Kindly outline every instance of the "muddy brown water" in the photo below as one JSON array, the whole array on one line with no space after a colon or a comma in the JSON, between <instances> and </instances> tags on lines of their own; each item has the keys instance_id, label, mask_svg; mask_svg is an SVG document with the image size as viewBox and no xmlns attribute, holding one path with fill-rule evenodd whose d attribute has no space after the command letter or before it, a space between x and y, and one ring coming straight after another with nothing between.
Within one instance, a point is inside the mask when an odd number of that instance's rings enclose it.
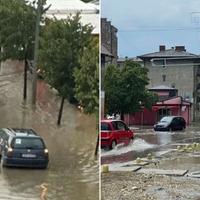
<instances>
[{"instance_id":1,"label":"muddy brown water","mask_svg":"<svg viewBox=\"0 0 200 200\"><path fill-rule=\"evenodd\" d=\"M148 127L149 128L140 127L139 129L135 129L136 136L135 137L133 143L127 146L122 146L120 145L114 149L110 151L102 150L101 159L101 164L120 163L129 161L134 160L139 157L142 158L146 158L147 154L151 153L155 158L161 159L169 153L174 151L179 145L183 145L190 144L196 142L200 143L200 123L196 123L187 127L185 131L169 132L155 132L152 128ZM200 163L200 155L193 158L189 158L185 157L177 159L170 160L170 159L165 160L161 165L165 168L171 168L176 167L176 168L180 166L180 169L184 169L189 168L195 170L199 169Z\"/></svg>"},{"instance_id":2,"label":"muddy brown water","mask_svg":"<svg viewBox=\"0 0 200 200\"><path fill-rule=\"evenodd\" d=\"M33 128L37 133L43 137L49 150L50 158L48 169L44 170L32 169L4 168L0 168L0 200L34 200L41 199L64 200L91 200L98 199L98 159L94 159L94 153L96 138L96 121L94 116L87 116L81 112L75 107L66 102L64 108L62 123L61 127L56 126L57 117L60 100L56 93L50 89L43 81L38 81L38 91L37 98L38 102L36 108L32 108L31 103L31 78L29 75L28 88L28 97L27 102L22 102L23 77L19 67L16 72L16 68L6 70L5 67L0 70L0 127L16 127Z\"/></svg>"}]
</instances>

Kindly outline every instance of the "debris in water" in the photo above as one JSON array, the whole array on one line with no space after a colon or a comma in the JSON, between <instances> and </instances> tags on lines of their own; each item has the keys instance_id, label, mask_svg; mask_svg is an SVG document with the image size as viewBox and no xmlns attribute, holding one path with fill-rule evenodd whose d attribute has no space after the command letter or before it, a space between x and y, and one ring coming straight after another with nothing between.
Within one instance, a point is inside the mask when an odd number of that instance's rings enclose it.
<instances>
[{"instance_id":1,"label":"debris in water","mask_svg":"<svg viewBox=\"0 0 200 200\"><path fill-rule=\"evenodd\" d=\"M42 192L40 196L40 200L45 200L46 199L47 189L48 184L46 183L44 183L40 185L40 187L42 190Z\"/></svg>"},{"instance_id":2,"label":"debris in water","mask_svg":"<svg viewBox=\"0 0 200 200\"><path fill-rule=\"evenodd\" d=\"M103 165L102 168L102 173L108 173L109 171L109 166L107 165Z\"/></svg>"}]
</instances>

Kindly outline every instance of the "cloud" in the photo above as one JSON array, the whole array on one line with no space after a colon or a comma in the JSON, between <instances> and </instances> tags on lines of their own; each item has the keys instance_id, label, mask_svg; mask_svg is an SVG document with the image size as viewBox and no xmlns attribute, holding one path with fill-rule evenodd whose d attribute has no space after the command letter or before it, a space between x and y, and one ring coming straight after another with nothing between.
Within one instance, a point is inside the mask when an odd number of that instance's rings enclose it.
<instances>
[{"instance_id":1,"label":"cloud","mask_svg":"<svg viewBox=\"0 0 200 200\"><path fill-rule=\"evenodd\" d=\"M200 0L150 0L152 1L144 0L126 0L122 1L110 0L102 0L102 15L107 17L122 28L127 28L127 25L132 26L158 26L164 24L164 25L169 23L172 25L184 25L190 22L190 13L196 11L200 6Z\"/></svg>"},{"instance_id":2,"label":"cloud","mask_svg":"<svg viewBox=\"0 0 200 200\"><path fill-rule=\"evenodd\" d=\"M187 44L193 49L190 49L196 51L200 48L197 47L197 41L199 36L193 28L200 27L200 13L196 13L195 15L192 15L192 12L200 12L200 0L125 0L121 1L117 0L101 0L102 7L101 12L103 17L107 17L110 21L111 19L113 25L117 27L119 31L118 35L119 37L119 51L121 55L131 54L131 52L136 52L131 55L137 55L143 51L144 53L149 50L156 49L158 44L165 44L168 46L174 46L178 44L183 45ZM195 16L198 20L194 24L194 18ZM184 30L177 30L181 28Z\"/></svg>"}]
</instances>

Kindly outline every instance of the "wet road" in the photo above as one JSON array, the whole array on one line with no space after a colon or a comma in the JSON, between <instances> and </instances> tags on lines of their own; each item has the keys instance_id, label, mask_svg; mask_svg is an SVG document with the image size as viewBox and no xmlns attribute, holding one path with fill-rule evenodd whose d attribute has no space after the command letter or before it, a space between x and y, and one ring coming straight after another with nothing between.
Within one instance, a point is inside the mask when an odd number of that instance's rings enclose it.
<instances>
[{"instance_id":1,"label":"wet road","mask_svg":"<svg viewBox=\"0 0 200 200\"><path fill-rule=\"evenodd\" d=\"M22 73L20 73L21 68L11 68L9 63L8 66L3 65L0 71L0 127L17 127L32 128L43 137L49 150L50 158L50 162L47 170L22 169L4 168L0 168L0 200L34 200L41 199L64 200L91 200L98 199L98 162L94 157L94 153L96 138L96 124L95 117L91 116L87 116L82 113L76 108L66 102L64 108L62 123L60 127L56 127L57 116L60 103L60 98L41 81L38 82L38 101L36 109L31 107L31 84L29 79L28 84L28 98L26 103L22 103L22 92L23 82Z\"/></svg>"},{"instance_id":2,"label":"wet road","mask_svg":"<svg viewBox=\"0 0 200 200\"><path fill-rule=\"evenodd\" d=\"M187 127L185 131L171 132L156 132L151 128L143 128L135 129L134 131L136 134L135 138L132 144L125 146L119 145L114 149L110 151L102 150L101 159L101 164L119 163L126 162L134 160L139 157L145 159L150 152L155 158L159 159L163 157L167 157L167 154L172 153L177 150L177 146L186 145L196 142L196 143L200 143L200 123L197 123ZM182 168L199 169L200 165L200 154L195 158L184 158L164 160L160 165L164 168L172 168L176 166L177 168L182 169Z\"/></svg>"}]
</instances>

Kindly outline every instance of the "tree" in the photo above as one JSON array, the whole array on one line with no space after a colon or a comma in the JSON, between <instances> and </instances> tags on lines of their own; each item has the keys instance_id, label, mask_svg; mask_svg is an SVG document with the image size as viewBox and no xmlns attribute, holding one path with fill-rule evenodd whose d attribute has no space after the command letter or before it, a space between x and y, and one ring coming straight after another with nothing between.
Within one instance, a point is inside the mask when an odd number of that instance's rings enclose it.
<instances>
[{"instance_id":1,"label":"tree","mask_svg":"<svg viewBox=\"0 0 200 200\"><path fill-rule=\"evenodd\" d=\"M137 112L141 110L142 106L149 108L151 108L152 104L156 102L157 99L155 95L147 90L146 87L148 84L148 79L147 75L148 71L146 68L142 67L137 63L129 60L128 59L122 69L114 65L108 66L105 73L105 78L104 82L105 90L105 99L106 111L111 114L112 113L121 113L122 119L124 114Z\"/></svg>"},{"instance_id":2,"label":"tree","mask_svg":"<svg viewBox=\"0 0 200 200\"><path fill-rule=\"evenodd\" d=\"M75 82L75 96L76 98L80 103L82 105L85 112L90 114L95 112L96 116L97 128L97 132L100 132L98 131L99 119L99 37L95 37L93 36L90 43L87 48L84 49L83 55L81 59L80 60L80 66L79 68L75 68L74 72ZM99 143L99 136L97 133L97 138L95 151L95 155L97 155Z\"/></svg>"},{"instance_id":3,"label":"tree","mask_svg":"<svg viewBox=\"0 0 200 200\"><path fill-rule=\"evenodd\" d=\"M46 25L42 32L41 43L41 47L39 59L42 67L41 67L44 72L44 77L50 85L58 91L58 95L62 97L60 109L58 117L58 125L60 124L61 120L64 101L66 99L73 103L76 100L74 94L75 81L73 75L74 69L80 67L79 61L83 54L84 49L88 44L91 37L92 27L88 25L83 26L80 22L79 14L74 16L70 16L66 19L58 20L55 18L52 20L46 20Z\"/></svg>"},{"instance_id":4,"label":"tree","mask_svg":"<svg viewBox=\"0 0 200 200\"><path fill-rule=\"evenodd\" d=\"M76 98L80 103L83 107L85 112L90 114L93 113L98 113L99 109L99 44L98 46L99 39L97 38L91 38L91 41L87 48L84 49L82 58L80 60L80 67L76 67L74 71L75 83L75 96Z\"/></svg>"},{"instance_id":5,"label":"tree","mask_svg":"<svg viewBox=\"0 0 200 200\"><path fill-rule=\"evenodd\" d=\"M35 6L36 1L31 2L26 0L0 0L0 43L2 51L0 51L0 62L8 59L17 60L24 60L24 80L23 99L25 100L27 96L27 79L28 61L33 59L34 49L35 36L36 20L37 13L36 8L36 4ZM45 13L50 7L44 8L47 0L41 0L41 14ZM44 21L41 17L39 21Z\"/></svg>"},{"instance_id":6,"label":"tree","mask_svg":"<svg viewBox=\"0 0 200 200\"><path fill-rule=\"evenodd\" d=\"M86 3L93 1L94 0L80 0Z\"/></svg>"},{"instance_id":7,"label":"tree","mask_svg":"<svg viewBox=\"0 0 200 200\"><path fill-rule=\"evenodd\" d=\"M33 46L35 26L36 12L34 6L29 3L29 4L24 0L9 0L11 1L4 0L0 0L0 43L2 51L0 53L0 61L4 61L8 59L19 60L25 60L24 73L24 87L23 98L26 99L26 88L27 88L26 84L28 63L28 59L32 59L33 55Z\"/></svg>"},{"instance_id":8,"label":"tree","mask_svg":"<svg viewBox=\"0 0 200 200\"><path fill-rule=\"evenodd\" d=\"M120 87L119 83L120 77L120 68L119 68L115 65L108 65L105 70L104 77L104 82L105 100L105 111L110 114L115 113L116 113L120 112L119 107L120 109L120 96L121 96L119 92Z\"/></svg>"}]
</instances>

